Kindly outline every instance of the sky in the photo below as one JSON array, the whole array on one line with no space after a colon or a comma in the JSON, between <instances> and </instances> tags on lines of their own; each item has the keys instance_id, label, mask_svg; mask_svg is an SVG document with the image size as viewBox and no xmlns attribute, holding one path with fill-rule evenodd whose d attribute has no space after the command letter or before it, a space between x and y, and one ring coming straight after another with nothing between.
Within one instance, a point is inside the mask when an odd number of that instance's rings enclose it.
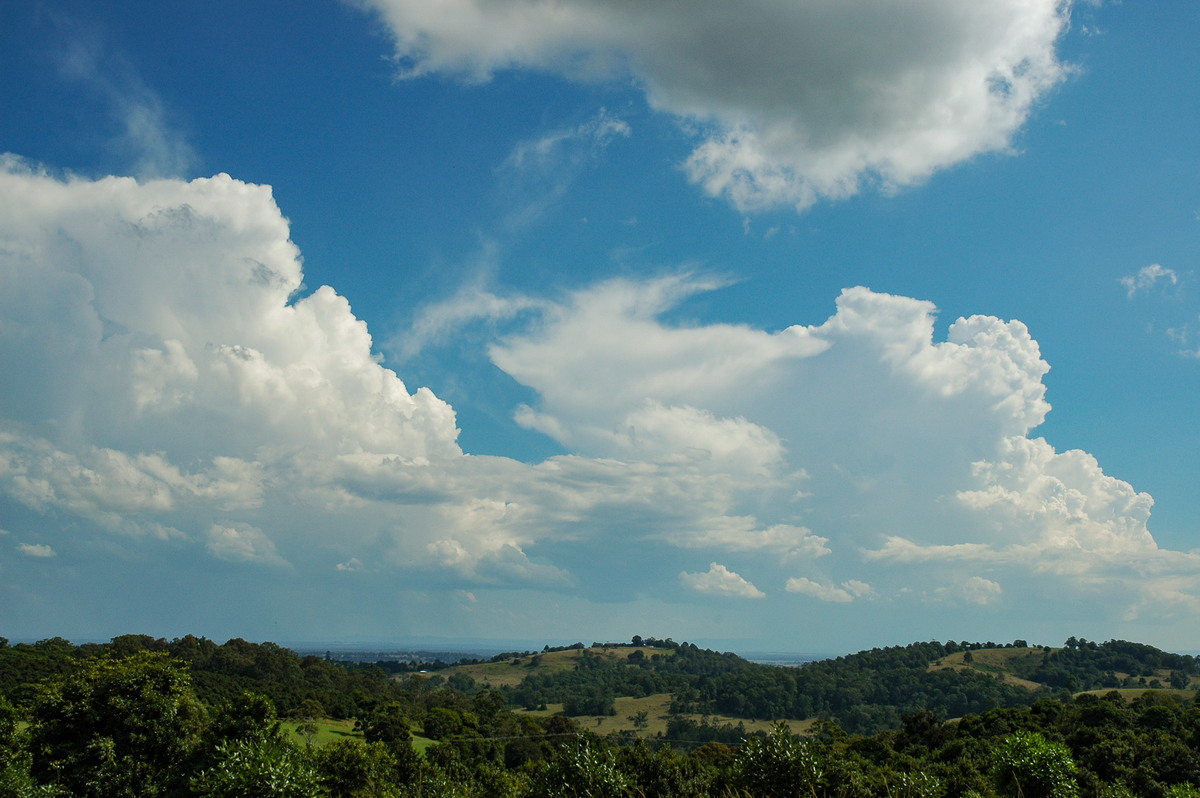
<instances>
[{"instance_id":1,"label":"sky","mask_svg":"<svg viewBox=\"0 0 1200 798\"><path fill-rule=\"evenodd\" d=\"M102 640L123 633L283 641L513 640L554 643L662 636L728 650L839 653L922 640L1132 639L1177 651L1200 651L1200 428L1195 407L1200 381L1200 48L1200 4L1033 0L787 0L627 3L616 0L179 0L23 0L0 7L0 635Z\"/></svg>"}]
</instances>

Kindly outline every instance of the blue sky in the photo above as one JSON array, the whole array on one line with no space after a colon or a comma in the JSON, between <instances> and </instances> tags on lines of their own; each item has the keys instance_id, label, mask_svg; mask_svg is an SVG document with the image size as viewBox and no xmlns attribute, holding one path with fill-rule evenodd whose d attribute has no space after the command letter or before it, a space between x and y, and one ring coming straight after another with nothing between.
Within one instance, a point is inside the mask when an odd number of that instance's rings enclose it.
<instances>
[{"instance_id":1,"label":"blue sky","mask_svg":"<svg viewBox=\"0 0 1200 798\"><path fill-rule=\"evenodd\" d=\"M608 2L370 0L281 4L43 1L7 4L0 20L0 486L0 633L12 637L204 634L217 639L382 641L421 637L564 641L661 636L730 648L835 652L922 639L1134 639L1181 651L1199 649L1200 555L1196 548L1200 319L1196 259L1200 214L1199 9L1187 4L880 2L632 5Z\"/></svg>"}]
</instances>

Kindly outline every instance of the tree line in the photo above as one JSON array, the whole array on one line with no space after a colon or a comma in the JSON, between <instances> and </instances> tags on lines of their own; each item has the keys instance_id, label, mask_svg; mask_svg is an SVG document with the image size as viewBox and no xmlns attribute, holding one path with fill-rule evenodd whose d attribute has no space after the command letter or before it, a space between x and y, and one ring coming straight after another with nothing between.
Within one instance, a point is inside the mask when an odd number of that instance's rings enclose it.
<instances>
[{"instance_id":1,"label":"tree line","mask_svg":"<svg viewBox=\"0 0 1200 798\"><path fill-rule=\"evenodd\" d=\"M833 721L818 721L804 738L779 725L769 734L747 735L744 728L674 716L665 733L646 737L627 732L600 737L565 717L517 712L502 692L415 674L393 679L370 667L343 668L318 658L302 658L278 646L240 641L217 645L195 637L166 642L127 635L104 645L77 647L58 639L0 649L0 797L69 796L343 796L413 798L689 797L998 798L1002 796L1108 798L1200 798L1200 705L1169 691L1146 691L1130 701L1120 693L1070 695L1061 692L1028 705L989 708L951 720L929 707L901 715L893 729L858 734ZM745 670L739 658L682 645L622 667L663 676L692 667L712 679ZM360 736L317 746L304 729L326 705L352 708ZM938 644L917 644L839 658L861 671L888 661L911 669ZM302 721L296 735L282 724L273 693ZM1140 653L1135 647L1074 646L1106 657ZM578 672L607 673L611 665L592 652ZM1186 660L1160 659L1161 668L1191 668ZM234 691L248 682L260 689ZM806 668L765 670L802 673Z\"/></svg>"}]
</instances>

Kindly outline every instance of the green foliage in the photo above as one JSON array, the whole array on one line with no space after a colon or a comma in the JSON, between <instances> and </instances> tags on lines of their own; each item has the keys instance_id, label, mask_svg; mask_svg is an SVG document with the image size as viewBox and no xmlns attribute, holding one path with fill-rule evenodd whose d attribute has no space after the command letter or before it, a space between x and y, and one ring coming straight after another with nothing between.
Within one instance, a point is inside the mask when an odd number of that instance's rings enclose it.
<instances>
[{"instance_id":1,"label":"green foliage","mask_svg":"<svg viewBox=\"0 0 1200 798\"><path fill-rule=\"evenodd\" d=\"M1179 784L1168 787L1164 793L1164 798L1200 798L1200 787L1190 784Z\"/></svg>"},{"instance_id":2,"label":"green foliage","mask_svg":"<svg viewBox=\"0 0 1200 798\"><path fill-rule=\"evenodd\" d=\"M192 778L190 786L195 794L215 798L320 798L323 794L317 771L301 752L276 736L227 740L219 743L215 752L215 763Z\"/></svg>"},{"instance_id":3,"label":"green foliage","mask_svg":"<svg viewBox=\"0 0 1200 798\"><path fill-rule=\"evenodd\" d=\"M234 699L222 702L212 714L210 721L203 735L205 747L214 748L219 743L226 740L258 739L279 736L281 725L272 702L263 695L249 692L244 692Z\"/></svg>"},{"instance_id":4,"label":"green foliage","mask_svg":"<svg viewBox=\"0 0 1200 798\"><path fill-rule=\"evenodd\" d=\"M945 788L938 778L927 773L919 771L899 774L892 782L887 785L887 798L942 798L945 794Z\"/></svg>"},{"instance_id":5,"label":"green foliage","mask_svg":"<svg viewBox=\"0 0 1200 798\"><path fill-rule=\"evenodd\" d=\"M572 796L651 798L1001 798L1179 798L1200 797L1200 705L1165 692L1092 694L1035 701L1032 692L1010 707L998 679L979 672L964 680L949 670L929 672L930 655L973 651L976 667L1036 667L1055 661L1049 648L984 654L980 645L927 643L871 651L797 668L767 668L685 643L642 657L571 647L569 657L543 652L543 667L513 669L528 682L510 690L489 690L466 678L415 676L391 683L371 669L344 669L314 658L301 658L277 646L235 640L221 646L192 636L169 642L129 634L102 645L74 646L57 638L22 648L0 645L0 684L14 685L6 701L0 692L0 798L116 796L330 796L338 798L537 798ZM768 736L747 735L745 727L672 716L664 734L639 739L629 731L602 738L582 731L569 717L516 714L505 697L578 693L586 700L658 690L665 686L694 711L735 704L757 712L792 711L802 704L842 723L818 719L804 738L778 723ZM1189 660L1132 644L1075 642L1064 659L1081 680L1094 665L1131 657L1143 668L1156 663L1158 678L1192 673ZM273 695L285 700L290 718L318 718L329 707L350 708L368 742L345 740L306 747L281 727ZM419 753L411 743L411 722L440 741ZM979 701L987 708L946 723L950 708L973 707ZM25 683L31 663L47 669L44 685Z\"/></svg>"},{"instance_id":6,"label":"green foliage","mask_svg":"<svg viewBox=\"0 0 1200 798\"><path fill-rule=\"evenodd\" d=\"M708 795L716 773L705 766L703 759L682 754L668 745L653 749L642 739L630 746L620 748L617 755L618 767L631 778L634 795L662 798L685 798Z\"/></svg>"},{"instance_id":7,"label":"green foliage","mask_svg":"<svg viewBox=\"0 0 1200 798\"><path fill-rule=\"evenodd\" d=\"M50 682L41 690L33 707L30 734L34 777L41 781L60 784L79 796L146 798L169 793L183 778L180 765L190 759L205 717L189 686L186 672L164 654L141 652L124 659L87 660L74 674Z\"/></svg>"},{"instance_id":8,"label":"green foliage","mask_svg":"<svg viewBox=\"0 0 1200 798\"><path fill-rule=\"evenodd\" d=\"M1075 777L1077 768L1066 745L1049 741L1038 732L1018 731L1004 738L994 752L992 773L1003 794L1025 798L1073 798L1079 793Z\"/></svg>"},{"instance_id":9,"label":"green foliage","mask_svg":"<svg viewBox=\"0 0 1200 798\"><path fill-rule=\"evenodd\" d=\"M391 798L397 794L398 786L397 770L398 762L387 746L381 743L362 743L352 740L340 740L312 750L311 758L319 774L319 781L331 798Z\"/></svg>"},{"instance_id":10,"label":"green foliage","mask_svg":"<svg viewBox=\"0 0 1200 798\"><path fill-rule=\"evenodd\" d=\"M24 749L24 742L21 727L21 717L16 708L2 696L0 696L0 761L8 761Z\"/></svg>"},{"instance_id":11,"label":"green foliage","mask_svg":"<svg viewBox=\"0 0 1200 798\"><path fill-rule=\"evenodd\" d=\"M728 723L718 723L709 718L703 718L697 721L681 716L674 716L668 720L665 738L676 743L688 742L697 743L724 743L728 745L739 745L748 736L744 724L739 722L736 726Z\"/></svg>"},{"instance_id":12,"label":"green foliage","mask_svg":"<svg viewBox=\"0 0 1200 798\"><path fill-rule=\"evenodd\" d=\"M36 684L48 678L65 675L75 668L78 649L63 638L51 638L32 644L18 644L11 646L0 646L0 695L5 695L18 707L29 707L36 696Z\"/></svg>"},{"instance_id":13,"label":"green foliage","mask_svg":"<svg viewBox=\"0 0 1200 798\"><path fill-rule=\"evenodd\" d=\"M31 773L32 758L28 749L26 735L21 728L19 712L7 700L0 696L0 798L53 798L64 793L50 786L40 786L36 784Z\"/></svg>"},{"instance_id":14,"label":"green foliage","mask_svg":"<svg viewBox=\"0 0 1200 798\"><path fill-rule=\"evenodd\" d=\"M542 763L533 776L528 798L622 798L633 795L633 786L628 776L619 768L613 749L602 747L585 738L578 740L576 744L562 749L552 758Z\"/></svg>"},{"instance_id":15,"label":"green foliage","mask_svg":"<svg viewBox=\"0 0 1200 798\"><path fill-rule=\"evenodd\" d=\"M432 740L445 740L462 733L468 726L474 728L477 724L477 720L471 714L444 707L434 707L425 716L422 723L424 735Z\"/></svg>"},{"instance_id":16,"label":"green foliage","mask_svg":"<svg viewBox=\"0 0 1200 798\"><path fill-rule=\"evenodd\" d=\"M327 713L319 701L311 698L305 698L300 704L289 713L289 717L314 720L327 717Z\"/></svg>"},{"instance_id":17,"label":"green foliage","mask_svg":"<svg viewBox=\"0 0 1200 798\"><path fill-rule=\"evenodd\" d=\"M356 730L362 732L367 742L380 742L384 743L407 742L411 739L411 734L405 708L401 703L393 701L372 707L360 716L355 726Z\"/></svg>"},{"instance_id":18,"label":"green foliage","mask_svg":"<svg viewBox=\"0 0 1200 798\"><path fill-rule=\"evenodd\" d=\"M196 696L204 703L214 706L248 691L267 696L283 716L293 716L306 701L320 705L323 715L340 718L356 717L364 707L374 702L403 699L406 692L376 665L340 665L318 657L304 656L272 643L251 643L236 637L220 645L208 639L189 635L169 641L142 635L122 635L105 644L74 645L59 637L34 643L0 646L0 693L20 707L31 706L37 693L36 684L49 678L68 675L85 660L107 656L120 659L138 651L164 652L186 664Z\"/></svg>"},{"instance_id":19,"label":"green foliage","mask_svg":"<svg viewBox=\"0 0 1200 798\"><path fill-rule=\"evenodd\" d=\"M296 733L302 736L305 742L306 748L311 748L315 738L319 731L317 723L312 718L305 718L300 721L296 728Z\"/></svg>"},{"instance_id":20,"label":"green foliage","mask_svg":"<svg viewBox=\"0 0 1200 798\"><path fill-rule=\"evenodd\" d=\"M802 740L790 732L785 724L779 722L769 736L750 739L737 753L732 764L730 781L734 787L750 795L766 798L793 798L797 796L822 796L826 762L814 740Z\"/></svg>"}]
</instances>

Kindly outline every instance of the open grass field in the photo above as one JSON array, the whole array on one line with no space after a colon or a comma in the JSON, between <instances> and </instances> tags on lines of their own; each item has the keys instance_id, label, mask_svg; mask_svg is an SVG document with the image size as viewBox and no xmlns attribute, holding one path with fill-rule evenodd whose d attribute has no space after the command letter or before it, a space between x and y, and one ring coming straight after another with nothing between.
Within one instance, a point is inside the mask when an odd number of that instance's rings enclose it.
<instances>
[{"instance_id":1,"label":"open grass field","mask_svg":"<svg viewBox=\"0 0 1200 798\"><path fill-rule=\"evenodd\" d=\"M615 700L616 714L611 716L577 716L572 718L582 727L601 735L626 731L645 737L667 734L668 710L671 698L670 694L659 694L642 698L620 697ZM699 723L705 716L711 722L718 725L742 723L748 733L758 731L769 732L775 721L745 720L722 715L703 716L694 714L683 716ZM549 704L546 710L530 711L517 710L525 714L542 717L547 717L562 711L562 704ZM803 734L812 726L812 720L785 720L793 733ZM641 711L647 712L647 726L638 730L633 718Z\"/></svg>"},{"instance_id":2,"label":"open grass field","mask_svg":"<svg viewBox=\"0 0 1200 798\"><path fill-rule=\"evenodd\" d=\"M1169 694L1185 702L1189 702L1198 696L1195 687L1190 687L1185 689L1136 687L1136 688L1104 689L1085 691L1076 695L1106 695L1111 692L1116 692L1124 698L1128 704L1148 692L1152 692L1156 694Z\"/></svg>"},{"instance_id":3,"label":"open grass field","mask_svg":"<svg viewBox=\"0 0 1200 798\"><path fill-rule=\"evenodd\" d=\"M355 723L353 719L344 720L326 719L319 719L314 722L318 729L312 740L314 745L323 745L341 739L353 739L362 740L362 735L353 731ZM295 743L304 744L305 740L304 736L297 731L301 721L291 719L285 719L281 721L281 725L288 739Z\"/></svg>"},{"instance_id":4,"label":"open grass field","mask_svg":"<svg viewBox=\"0 0 1200 798\"><path fill-rule=\"evenodd\" d=\"M363 734L354 731L355 721L351 719L347 720L326 719L316 719L317 732L313 735L312 744L316 746L321 746L338 740L349 739L363 740ZM306 745L305 736L297 730L302 722L292 719L285 719L281 721L281 726L287 737L294 745ZM415 749L419 752L424 752L434 741L419 735L414 727L412 741Z\"/></svg>"}]
</instances>

